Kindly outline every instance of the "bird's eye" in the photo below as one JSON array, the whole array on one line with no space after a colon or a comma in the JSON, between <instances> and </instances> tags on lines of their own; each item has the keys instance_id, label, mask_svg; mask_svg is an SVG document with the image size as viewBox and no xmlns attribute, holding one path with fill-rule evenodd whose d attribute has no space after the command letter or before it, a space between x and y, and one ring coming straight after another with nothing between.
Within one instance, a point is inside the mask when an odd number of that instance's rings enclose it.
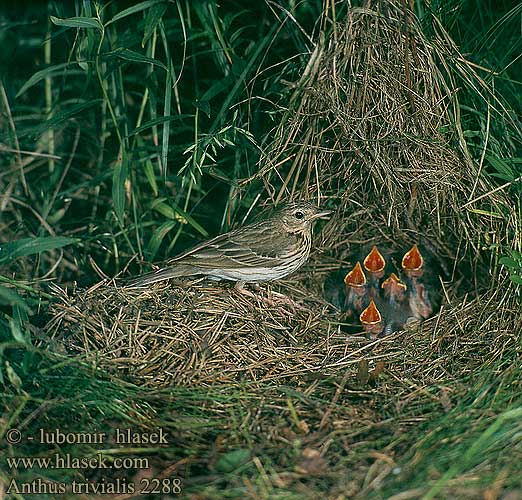
<instances>
[{"instance_id":1,"label":"bird's eye","mask_svg":"<svg viewBox=\"0 0 522 500\"><path fill-rule=\"evenodd\" d=\"M295 215L296 218L300 220L304 218L305 215L304 212L300 211L296 211L294 215Z\"/></svg>"}]
</instances>

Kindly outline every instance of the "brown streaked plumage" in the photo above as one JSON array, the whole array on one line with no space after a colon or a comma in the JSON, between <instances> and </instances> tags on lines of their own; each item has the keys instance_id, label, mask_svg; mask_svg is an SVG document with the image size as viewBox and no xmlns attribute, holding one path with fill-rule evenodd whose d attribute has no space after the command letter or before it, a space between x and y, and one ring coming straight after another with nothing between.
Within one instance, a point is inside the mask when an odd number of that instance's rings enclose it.
<instances>
[{"instance_id":1,"label":"brown streaked plumage","mask_svg":"<svg viewBox=\"0 0 522 500\"><path fill-rule=\"evenodd\" d=\"M176 277L202 275L217 280L226 280L235 281L237 288L242 289L245 283L276 280L291 274L304 264L310 254L313 221L327 215L331 212L322 210L309 202L300 201L288 204L275 210L270 217L241 227L202 243L179 255L164 262L159 269L131 280L127 286L143 287L156 282Z\"/></svg>"}]
</instances>

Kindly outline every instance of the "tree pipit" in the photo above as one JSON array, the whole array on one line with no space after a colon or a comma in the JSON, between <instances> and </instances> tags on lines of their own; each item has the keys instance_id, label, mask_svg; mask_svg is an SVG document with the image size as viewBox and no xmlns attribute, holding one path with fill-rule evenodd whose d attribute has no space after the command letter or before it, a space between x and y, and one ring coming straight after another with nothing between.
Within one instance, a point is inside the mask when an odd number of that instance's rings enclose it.
<instances>
[{"instance_id":1,"label":"tree pipit","mask_svg":"<svg viewBox=\"0 0 522 500\"><path fill-rule=\"evenodd\" d=\"M311 248L313 223L316 219L327 216L332 211L322 210L309 202L301 201L291 203L275 210L271 216L223 234L202 243L181 254L162 263L157 270L143 275L129 281L127 286L144 287L156 282L178 277L202 275L214 280L234 280L236 289L243 294L256 297L243 287L247 283L256 283L280 279L299 269L308 259Z\"/></svg>"}]
</instances>

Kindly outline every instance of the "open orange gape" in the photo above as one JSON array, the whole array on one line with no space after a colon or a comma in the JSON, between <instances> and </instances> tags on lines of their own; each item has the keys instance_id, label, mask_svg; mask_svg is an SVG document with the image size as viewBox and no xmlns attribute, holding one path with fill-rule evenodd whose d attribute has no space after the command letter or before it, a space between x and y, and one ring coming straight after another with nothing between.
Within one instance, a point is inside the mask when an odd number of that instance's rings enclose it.
<instances>
[{"instance_id":1,"label":"open orange gape","mask_svg":"<svg viewBox=\"0 0 522 500\"><path fill-rule=\"evenodd\" d=\"M401 329L408 324L425 320L433 314L440 304L440 282L437 267L426 260L416 244L401 257L390 254L386 260L375 244L362 260L363 264L358 260L352 269L347 272L343 271L344 277L341 282L339 272L332 273L325 282L325 294L327 299L341 311L349 324L350 331L361 330L372 337L390 334Z\"/></svg>"}]
</instances>

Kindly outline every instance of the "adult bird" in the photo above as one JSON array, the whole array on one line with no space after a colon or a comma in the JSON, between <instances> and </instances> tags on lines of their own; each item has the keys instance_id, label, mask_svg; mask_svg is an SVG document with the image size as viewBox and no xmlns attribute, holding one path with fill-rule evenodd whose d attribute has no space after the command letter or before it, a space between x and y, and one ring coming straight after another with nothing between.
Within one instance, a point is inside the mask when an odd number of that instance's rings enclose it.
<instances>
[{"instance_id":1,"label":"adult bird","mask_svg":"<svg viewBox=\"0 0 522 500\"><path fill-rule=\"evenodd\" d=\"M310 202L298 201L283 206L275 210L271 216L236 229L199 244L185 252L166 261L156 270L138 277L130 281L127 286L144 287L153 283L177 277L202 275L214 280L228 280L236 282L236 288L241 292L251 295L243 288L246 283L255 283L280 279L292 273L302 266L308 258L311 250L312 230L314 221L331 213L331 211L322 210Z\"/></svg>"}]
</instances>

